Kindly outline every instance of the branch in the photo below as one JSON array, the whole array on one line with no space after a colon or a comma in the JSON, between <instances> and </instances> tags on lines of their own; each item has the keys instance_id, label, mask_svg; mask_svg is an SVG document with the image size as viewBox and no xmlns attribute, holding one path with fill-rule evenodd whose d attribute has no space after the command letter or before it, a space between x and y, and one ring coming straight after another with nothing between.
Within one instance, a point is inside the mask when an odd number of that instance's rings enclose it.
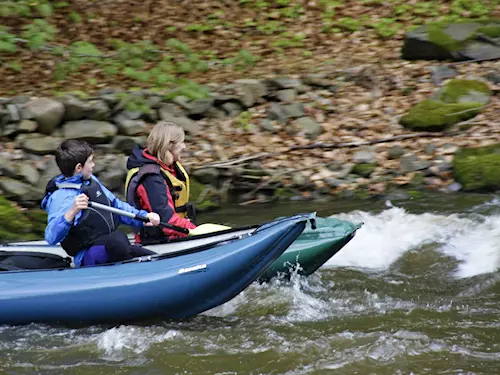
<instances>
[{"instance_id":1,"label":"branch","mask_svg":"<svg viewBox=\"0 0 500 375\"><path fill-rule=\"evenodd\" d=\"M473 111L484 108L489 104L485 104L485 105L478 107L472 108L458 112L447 114L444 116L450 116L460 114L466 113L472 111Z\"/></svg>"}]
</instances>

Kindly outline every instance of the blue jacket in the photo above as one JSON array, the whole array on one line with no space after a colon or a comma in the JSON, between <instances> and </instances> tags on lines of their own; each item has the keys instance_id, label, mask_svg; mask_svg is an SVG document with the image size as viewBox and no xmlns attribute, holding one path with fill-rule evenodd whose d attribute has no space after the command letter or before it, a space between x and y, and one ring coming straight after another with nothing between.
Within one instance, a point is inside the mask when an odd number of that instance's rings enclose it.
<instances>
[{"instance_id":1,"label":"blue jacket","mask_svg":"<svg viewBox=\"0 0 500 375\"><path fill-rule=\"evenodd\" d=\"M48 193L42 200L41 207L47 211L48 217L48 224L45 230L45 239L49 244L54 245L62 241L67 235L72 225L77 225L79 220L83 212L77 214L73 223L68 222L63 215L72 207L75 197L83 192L81 190L66 188L57 189L53 194ZM115 195L102 185L102 183L94 176L90 177L101 186L103 192L109 199L113 207L138 215L146 216L149 213L145 211L137 209L126 203L118 199ZM62 175L56 179L56 183L65 182L79 184L88 182L84 181L81 174L80 174L67 178ZM139 227L145 224L140 221L123 216L120 216L120 223L127 225Z\"/></svg>"}]
</instances>

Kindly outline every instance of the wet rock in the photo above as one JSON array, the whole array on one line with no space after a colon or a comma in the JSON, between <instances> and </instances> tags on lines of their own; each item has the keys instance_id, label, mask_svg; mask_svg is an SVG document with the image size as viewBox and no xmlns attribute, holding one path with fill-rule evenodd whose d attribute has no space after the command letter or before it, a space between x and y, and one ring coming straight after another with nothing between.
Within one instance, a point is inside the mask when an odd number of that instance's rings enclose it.
<instances>
[{"instance_id":1,"label":"wet rock","mask_svg":"<svg viewBox=\"0 0 500 375\"><path fill-rule=\"evenodd\" d=\"M463 186L459 183L457 182L453 182L455 183L452 183L446 187L446 191L451 192L457 192L461 190L462 190Z\"/></svg>"},{"instance_id":2,"label":"wet rock","mask_svg":"<svg viewBox=\"0 0 500 375\"><path fill-rule=\"evenodd\" d=\"M103 143L109 140L117 134L118 130L116 126L108 122L91 120L81 120L79 121L71 121L64 124L62 130L64 138L77 139L84 140L90 143Z\"/></svg>"},{"instance_id":3,"label":"wet rock","mask_svg":"<svg viewBox=\"0 0 500 375\"><path fill-rule=\"evenodd\" d=\"M437 149L437 146L432 144L427 144L424 149L424 152L427 154L431 155L435 153Z\"/></svg>"},{"instance_id":4,"label":"wet rock","mask_svg":"<svg viewBox=\"0 0 500 375\"><path fill-rule=\"evenodd\" d=\"M33 117L39 125L38 130L41 133L49 135L57 128L63 119L65 111L64 105L58 101L47 98L40 98L29 102L24 106L31 113Z\"/></svg>"}]
</instances>

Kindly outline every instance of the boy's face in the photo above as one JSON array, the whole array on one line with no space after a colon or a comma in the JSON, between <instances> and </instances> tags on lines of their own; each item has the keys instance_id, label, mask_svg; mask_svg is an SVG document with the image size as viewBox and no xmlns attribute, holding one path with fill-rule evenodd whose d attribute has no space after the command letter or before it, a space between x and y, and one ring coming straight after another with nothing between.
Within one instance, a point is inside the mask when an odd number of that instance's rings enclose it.
<instances>
[{"instance_id":1,"label":"boy's face","mask_svg":"<svg viewBox=\"0 0 500 375\"><path fill-rule=\"evenodd\" d=\"M83 179L87 180L90 179L94 168L95 164L93 160L93 155L90 155L83 166L80 162L75 168L75 174L77 174L81 173L83 177Z\"/></svg>"}]
</instances>

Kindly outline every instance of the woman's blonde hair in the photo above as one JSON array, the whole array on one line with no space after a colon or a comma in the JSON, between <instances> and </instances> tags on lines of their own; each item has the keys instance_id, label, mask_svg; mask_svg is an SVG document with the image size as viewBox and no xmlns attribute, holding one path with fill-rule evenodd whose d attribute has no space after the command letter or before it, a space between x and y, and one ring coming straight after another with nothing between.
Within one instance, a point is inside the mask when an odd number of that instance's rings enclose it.
<instances>
[{"instance_id":1,"label":"woman's blonde hair","mask_svg":"<svg viewBox=\"0 0 500 375\"><path fill-rule=\"evenodd\" d=\"M148 137L147 144L149 154L155 156L163 163L170 166L174 161L171 151L173 147L178 144L184 142L185 136L184 130L177 123L170 121L161 121L154 126Z\"/></svg>"}]
</instances>

